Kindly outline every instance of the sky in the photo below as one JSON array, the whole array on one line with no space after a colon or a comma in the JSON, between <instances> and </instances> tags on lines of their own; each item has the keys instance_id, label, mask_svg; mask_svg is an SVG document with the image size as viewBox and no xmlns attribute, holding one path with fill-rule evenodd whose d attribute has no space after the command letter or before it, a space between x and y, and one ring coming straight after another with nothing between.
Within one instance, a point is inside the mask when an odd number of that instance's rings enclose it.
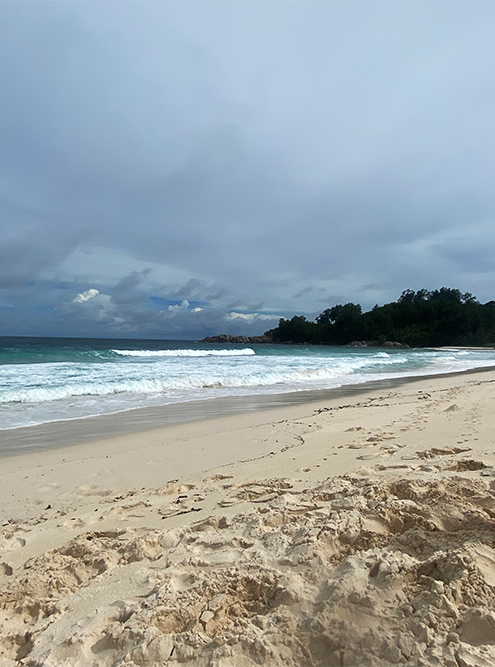
<instances>
[{"instance_id":1,"label":"sky","mask_svg":"<svg viewBox=\"0 0 495 667\"><path fill-rule=\"evenodd\" d=\"M359 302L365 309L397 299L404 289L452 287L473 293L482 303L495 298L495 2L407 1L218 0L57 2L0 0L0 335L97 336L144 338L195 338L222 333L255 335L277 325L279 318L302 314L310 319L336 303Z\"/></svg>"}]
</instances>

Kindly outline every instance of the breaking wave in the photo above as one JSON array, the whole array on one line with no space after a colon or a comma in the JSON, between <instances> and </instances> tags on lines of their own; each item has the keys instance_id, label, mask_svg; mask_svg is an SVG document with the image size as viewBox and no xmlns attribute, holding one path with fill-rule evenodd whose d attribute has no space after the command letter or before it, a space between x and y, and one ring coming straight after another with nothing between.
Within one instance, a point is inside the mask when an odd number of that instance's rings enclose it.
<instances>
[{"instance_id":1,"label":"breaking wave","mask_svg":"<svg viewBox=\"0 0 495 667\"><path fill-rule=\"evenodd\" d=\"M0 430L56 420L63 420L194 400L230 396L280 393L329 388L381 379L453 372L484 366L495 366L495 350L476 352L461 350L355 350L344 348L263 345L256 348L221 349L185 342L181 345L162 343L162 349L151 349L159 344L142 341L142 348L133 349L134 340L119 348L119 341L81 341L59 343L54 339L46 343L39 340L23 346L16 341L3 349L5 362L0 364Z\"/></svg>"},{"instance_id":2,"label":"breaking wave","mask_svg":"<svg viewBox=\"0 0 495 667\"><path fill-rule=\"evenodd\" d=\"M222 350L198 350L188 349L166 350L125 350L113 349L112 352L120 356L127 357L194 357L223 356L229 357L242 356L250 356L255 355L255 351L249 348L244 349Z\"/></svg>"}]
</instances>

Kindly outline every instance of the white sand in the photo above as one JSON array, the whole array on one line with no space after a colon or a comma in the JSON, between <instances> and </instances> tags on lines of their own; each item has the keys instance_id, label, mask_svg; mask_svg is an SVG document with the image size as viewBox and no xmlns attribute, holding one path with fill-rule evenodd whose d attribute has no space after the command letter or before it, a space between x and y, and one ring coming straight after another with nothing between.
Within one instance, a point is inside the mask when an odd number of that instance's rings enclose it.
<instances>
[{"instance_id":1,"label":"white sand","mask_svg":"<svg viewBox=\"0 0 495 667\"><path fill-rule=\"evenodd\" d=\"M0 666L124 667L170 665L238 667L259 665L308 667L405 665L495 666L495 410L495 373L487 372L418 381L387 392L372 392L350 398L169 427L70 448L1 459L2 536L0 540Z\"/></svg>"}]
</instances>

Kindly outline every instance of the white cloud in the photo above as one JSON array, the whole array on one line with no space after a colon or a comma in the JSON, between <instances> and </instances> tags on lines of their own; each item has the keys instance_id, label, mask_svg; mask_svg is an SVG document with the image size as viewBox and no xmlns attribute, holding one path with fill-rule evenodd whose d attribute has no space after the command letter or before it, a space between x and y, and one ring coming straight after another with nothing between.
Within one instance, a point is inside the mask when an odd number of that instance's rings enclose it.
<instances>
[{"instance_id":1,"label":"white cloud","mask_svg":"<svg viewBox=\"0 0 495 667\"><path fill-rule=\"evenodd\" d=\"M81 304L77 307L81 309L80 315L86 319L101 322L120 324L124 322L124 318L120 316L117 306L113 303L112 298L109 294L102 293L97 289L91 288L79 294L72 301L73 304Z\"/></svg>"},{"instance_id":2,"label":"white cloud","mask_svg":"<svg viewBox=\"0 0 495 667\"><path fill-rule=\"evenodd\" d=\"M189 300L185 299L181 302L180 306L179 304L173 305L168 306L168 311L173 313L175 312L184 311L188 310L189 306Z\"/></svg>"},{"instance_id":3,"label":"white cloud","mask_svg":"<svg viewBox=\"0 0 495 667\"><path fill-rule=\"evenodd\" d=\"M100 295L100 294L99 290L92 288L84 292L80 293L74 298L73 303L83 303L95 298Z\"/></svg>"},{"instance_id":4,"label":"white cloud","mask_svg":"<svg viewBox=\"0 0 495 667\"><path fill-rule=\"evenodd\" d=\"M257 321L266 321L275 319L278 316L270 315L266 315L258 313L247 313L231 312L226 315L225 320L242 320L251 323Z\"/></svg>"}]
</instances>

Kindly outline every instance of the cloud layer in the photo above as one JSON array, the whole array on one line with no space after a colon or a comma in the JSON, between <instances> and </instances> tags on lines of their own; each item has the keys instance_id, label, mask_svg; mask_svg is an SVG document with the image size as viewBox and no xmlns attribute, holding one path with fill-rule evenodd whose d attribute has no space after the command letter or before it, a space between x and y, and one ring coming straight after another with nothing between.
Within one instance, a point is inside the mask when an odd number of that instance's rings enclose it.
<instances>
[{"instance_id":1,"label":"cloud layer","mask_svg":"<svg viewBox=\"0 0 495 667\"><path fill-rule=\"evenodd\" d=\"M495 5L482 2L460 3L225 3L74 3L0 3L0 335L106 335L158 337L198 337L215 333L259 333L294 313L315 314L338 302L357 301L367 308L396 298L404 288L453 286L476 294L482 301L494 298L495 256L494 134L495 88L493 84Z\"/></svg>"}]
</instances>

